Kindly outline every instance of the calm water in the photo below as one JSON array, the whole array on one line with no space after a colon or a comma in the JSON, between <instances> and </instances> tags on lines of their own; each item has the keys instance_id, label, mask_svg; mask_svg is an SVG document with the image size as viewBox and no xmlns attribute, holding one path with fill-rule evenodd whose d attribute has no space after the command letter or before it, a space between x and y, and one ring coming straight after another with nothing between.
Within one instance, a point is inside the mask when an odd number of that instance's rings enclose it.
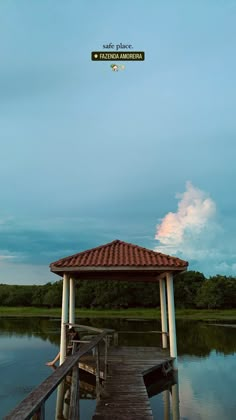
<instances>
[{"instance_id":1,"label":"calm water","mask_svg":"<svg viewBox=\"0 0 236 420\"><path fill-rule=\"evenodd\" d=\"M177 322L179 365L179 376L180 418L184 420L234 420L236 416L236 326L211 325L198 322L182 322ZM56 320L34 319L0 319L0 418L2 418L36 386L51 373L51 369L45 366L45 362L54 357L58 350L59 342L60 323ZM149 321L105 320L93 320L83 319L80 323L101 327L113 328L122 332L119 339L121 344L128 345L135 345L156 346L160 345L160 336L154 333L147 332L161 329L159 322ZM86 387L82 390L81 411L81 420L89 420L95 408L94 391L94 385L85 378L83 378ZM166 398L171 394L167 391L151 396L150 400L155 419L163 419L166 408ZM47 405L47 419L54 419L55 395L52 395ZM172 408L170 402L170 418L172 418Z\"/></svg>"}]
</instances>

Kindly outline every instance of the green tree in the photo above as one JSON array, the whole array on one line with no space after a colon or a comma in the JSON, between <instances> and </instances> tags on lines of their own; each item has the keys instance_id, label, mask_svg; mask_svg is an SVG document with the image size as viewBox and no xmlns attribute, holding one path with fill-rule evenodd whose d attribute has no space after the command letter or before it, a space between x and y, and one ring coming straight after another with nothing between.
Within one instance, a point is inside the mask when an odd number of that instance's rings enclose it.
<instances>
[{"instance_id":1,"label":"green tree","mask_svg":"<svg viewBox=\"0 0 236 420\"><path fill-rule=\"evenodd\" d=\"M175 276L174 281L175 297L176 307L183 308L193 308L197 307L196 297L199 290L205 282L205 278L203 274L199 272L192 271L188 271L181 274Z\"/></svg>"},{"instance_id":2,"label":"green tree","mask_svg":"<svg viewBox=\"0 0 236 420\"><path fill-rule=\"evenodd\" d=\"M236 307L236 280L235 278L218 275L208 278L210 279L206 280L198 292L197 297L197 307L202 308L217 309L221 309L232 308Z\"/></svg>"},{"instance_id":3,"label":"green tree","mask_svg":"<svg viewBox=\"0 0 236 420\"><path fill-rule=\"evenodd\" d=\"M61 292L60 288L55 286L51 286L47 291L44 296L43 299L43 305L48 307L51 308L56 307L60 307L61 305Z\"/></svg>"}]
</instances>

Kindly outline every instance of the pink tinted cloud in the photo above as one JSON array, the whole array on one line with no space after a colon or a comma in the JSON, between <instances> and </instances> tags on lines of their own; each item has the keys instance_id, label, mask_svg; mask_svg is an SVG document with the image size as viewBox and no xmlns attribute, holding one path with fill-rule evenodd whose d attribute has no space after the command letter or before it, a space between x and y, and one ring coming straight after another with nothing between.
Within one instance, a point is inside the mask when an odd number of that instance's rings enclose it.
<instances>
[{"instance_id":1,"label":"pink tinted cloud","mask_svg":"<svg viewBox=\"0 0 236 420\"><path fill-rule=\"evenodd\" d=\"M157 227L155 238L159 241L161 245L172 246L174 247L179 246L184 242L186 233L194 235L199 234L208 225L211 220L213 220L216 213L216 206L213 200L207 196L205 192L192 185L191 182L186 182L186 191L182 194L176 195L179 199L177 211L174 213L170 212L162 219L160 224Z\"/></svg>"}]
</instances>

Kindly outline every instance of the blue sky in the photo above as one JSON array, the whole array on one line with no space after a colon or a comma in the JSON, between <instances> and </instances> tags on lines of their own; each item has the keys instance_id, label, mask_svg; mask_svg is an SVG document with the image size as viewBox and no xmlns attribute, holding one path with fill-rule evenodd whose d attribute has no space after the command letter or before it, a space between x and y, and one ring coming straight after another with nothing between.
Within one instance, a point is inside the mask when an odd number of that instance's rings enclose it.
<instances>
[{"instance_id":1,"label":"blue sky","mask_svg":"<svg viewBox=\"0 0 236 420\"><path fill-rule=\"evenodd\" d=\"M1 146L0 161L0 283L44 283L57 279L49 272L48 265L59 258L117 239L135 243L189 260L191 269L200 270L209 276L218 273L236 275L236 254L235 223L236 201L233 189L235 175L236 91L235 77L236 71L235 45L236 39L236 2L220 0L178 1L135 0L114 2L105 1L20 1L13 0L0 3L0 142ZM126 62L124 71L112 72L108 62L92 62L90 58L91 50L102 50L103 43L132 43L134 50L144 50L147 58L144 62Z\"/></svg>"}]
</instances>

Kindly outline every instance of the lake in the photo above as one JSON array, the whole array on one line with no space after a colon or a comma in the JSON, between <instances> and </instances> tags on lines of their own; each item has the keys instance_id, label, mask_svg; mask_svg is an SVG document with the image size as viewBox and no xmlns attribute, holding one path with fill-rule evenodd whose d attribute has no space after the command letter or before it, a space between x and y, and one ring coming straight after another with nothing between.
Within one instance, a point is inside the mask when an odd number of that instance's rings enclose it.
<instances>
[{"instance_id":1,"label":"lake","mask_svg":"<svg viewBox=\"0 0 236 420\"><path fill-rule=\"evenodd\" d=\"M178 363L179 394L180 402L179 408L181 420L234 420L236 411L236 325L217 323L219 325L213 325L201 322L177 321ZM30 391L47 377L52 372L51 368L45 366L45 362L52 359L58 351L59 347L60 321L52 319L32 318L0 318L0 415L1 419L23 399ZM160 330L160 321L111 319L79 319L78 323L94 326L100 328L113 328L121 332L119 336L119 343L125 345L160 346L160 335L149 331ZM85 377L85 387L82 393L82 399L80 404L81 420L89 420L92 416L96 403L93 390L93 383L89 384ZM155 419L159 420L164 418L166 391L149 398ZM54 393L50 398L46 407L47 419L54 419L55 397Z\"/></svg>"}]
</instances>

